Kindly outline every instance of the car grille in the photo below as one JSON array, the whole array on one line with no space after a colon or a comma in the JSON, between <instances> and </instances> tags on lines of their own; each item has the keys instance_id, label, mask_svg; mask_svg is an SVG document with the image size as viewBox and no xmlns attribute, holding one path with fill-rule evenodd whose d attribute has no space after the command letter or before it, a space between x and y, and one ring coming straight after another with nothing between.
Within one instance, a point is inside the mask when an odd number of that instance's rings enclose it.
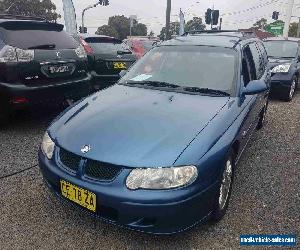
<instances>
[{"instance_id":1,"label":"car grille","mask_svg":"<svg viewBox=\"0 0 300 250\"><path fill-rule=\"evenodd\" d=\"M92 160L88 160L86 164L85 171L84 171L86 176L95 179L105 181L109 181L114 179L122 170L123 169L119 166L114 165L112 164L104 163Z\"/></svg>"},{"instance_id":2,"label":"car grille","mask_svg":"<svg viewBox=\"0 0 300 250\"><path fill-rule=\"evenodd\" d=\"M65 150L61 148L60 151L60 160L63 165L69 169L76 172L78 171L79 165L81 158L81 157L77 155Z\"/></svg>"},{"instance_id":3,"label":"car grille","mask_svg":"<svg viewBox=\"0 0 300 250\"><path fill-rule=\"evenodd\" d=\"M107 163L105 163L93 160L88 159L85 161L84 170L84 175L89 178L101 181L110 181L114 179L122 170L123 168L120 166L115 165ZM62 148L61 147L59 153L60 161L63 165L63 166L72 172L76 172L79 170L79 166L81 159L86 159L81 157Z\"/></svg>"}]
</instances>

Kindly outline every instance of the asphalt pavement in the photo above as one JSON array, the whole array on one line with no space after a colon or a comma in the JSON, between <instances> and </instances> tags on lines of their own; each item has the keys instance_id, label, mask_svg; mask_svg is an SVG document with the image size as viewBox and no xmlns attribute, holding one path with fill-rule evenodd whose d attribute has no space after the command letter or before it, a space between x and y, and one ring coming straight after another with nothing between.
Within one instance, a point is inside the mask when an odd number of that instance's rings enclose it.
<instances>
[{"instance_id":1,"label":"asphalt pavement","mask_svg":"<svg viewBox=\"0 0 300 250\"><path fill-rule=\"evenodd\" d=\"M0 249L239 249L239 234L297 234L300 239L300 90L291 104L274 99L270 101L269 110L265 127L254 135L240 161L236 172L234 185L228 212L224 219L217 224L208 224L196 227L184 233L171 236L160 236L148 235L113 226L93 218L70 206L62 203L52 194L48 191L43 183L41 175L37 166L37 152L41 139L46 128L58 111L54 110L50 111L43 110L18 114L13 122L4 128L0 129Z\"/></svg>"}]
</instances>

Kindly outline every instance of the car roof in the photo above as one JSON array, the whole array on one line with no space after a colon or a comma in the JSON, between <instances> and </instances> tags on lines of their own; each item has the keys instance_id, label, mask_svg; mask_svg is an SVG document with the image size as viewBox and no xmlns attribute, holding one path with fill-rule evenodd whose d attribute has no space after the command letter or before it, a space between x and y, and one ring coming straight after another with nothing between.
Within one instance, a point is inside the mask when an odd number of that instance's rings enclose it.
<instances>
[{"instance_id":1,"label":"car roof","mask_svg":"<svg viewBox=\"0 0 300 250\"><path fill-rule=\"evenodd\" d=\"M236 47L237 44L242 44L246 41L253 40L260 40L252 34L238 31L227 31L223 32L219 31L214 31L212 32L186 33L182 36L177 37L173 39L162 43L160 46L176 45L177 46L183 45L206 46L222 47L231 48Z\"/></svg>"},{"instance_id":2,"label":"car roof","mask_svg":"<svg viewBox=\"0 0 300 250\"><path fill-rule=\"evenodd\" d=\"M299 38L291 37L286 38L282 37L270 37L263 40L266 41L287 41L300 42L300 39Z\"/></svg>"},{"instance_id":3,"label":"car roof","mask_svg":"<svg viewBox=\"0 0 300 250\"><path fill-rule=\"evenodd\" d=\"M84 34L80 33L76 35L80 36L85 39L86 38L96 37L103 38L110 38L120 40L114 37L104 35L100 35L85 33Z\"/></svg>"}]
</instances>

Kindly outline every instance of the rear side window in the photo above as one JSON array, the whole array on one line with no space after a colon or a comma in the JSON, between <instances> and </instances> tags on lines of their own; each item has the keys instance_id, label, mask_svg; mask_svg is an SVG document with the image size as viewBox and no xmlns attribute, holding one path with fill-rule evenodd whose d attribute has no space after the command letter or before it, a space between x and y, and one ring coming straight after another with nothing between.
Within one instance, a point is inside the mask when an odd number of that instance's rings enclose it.
<instances>
[{"instance_id":1,"label":"rear side window","mask_svg":"<svg viewBox=\"0 0 300 250\"><path fill-rule=\"evenodd\" d=\"M6 25L3 30L4 42L9 45L23 49L28 49L48 45L52 45L51 48L56 49L73 49L78 47L78 43L67 33L65 31L61 30L61 26L53 24L47 23L40 24L38 23L27 23L23 25L19 22L18 25L12 26Z\"/></svg>"},{"instance_id":2,"label":"rear side window","mask_svg":"<svg viewBox=\"0 0 300 250\"><path fill-rule=\"evenodd\" d=\"M247 45L243 50L242 69L242 77L244 84L245 87L250 81L255 80L257 79L255 65L253 56L249 45Z\"/></svg>"},{"instance_id":3,"label":"rear side window","mask_svg":"<svg viewBox=\"0 0 300 250\"><path fill-rule=\"evenodd\" d=\"M268 57L267 52L263 44L261 43L257 43L258 47L260 51L264 66L264 68L265 70L268 64Z\"/></svg>"},{"instance_id":4,"label":"rear side window","mask_svg":"<svg viewBox=\"0 0 300 250\"><path fill-rule=\"evenodd\" d=\"M249 45L255 66L256 74L256 79L260 79L263 75L265 70L264 63L262 56L258 47L257 43L252 43Z\"/></svg>"},{"instance_id":5,"label":"rear side window","mask_svg":"<svg viewBox=\"0 0 300 250\"><path fill-rule=\"evenodd\" d=\"M85 40L95 52L102 53L115 53L118 51L128 51L129 49L127 45L120 40L114 38L98 37L88 37L90 38L86 38Z\"/></svg>"},{"instance_id":6,"label":"rear side window","mask_svg":"<svg viewBox=\"0 0 300 250\"><path fill-rule=\"evenodd\" d=\"M5 45L5 43L3 41L3 39L2 41L0 37L0 51Z\"/></svg>"}]
</instances>

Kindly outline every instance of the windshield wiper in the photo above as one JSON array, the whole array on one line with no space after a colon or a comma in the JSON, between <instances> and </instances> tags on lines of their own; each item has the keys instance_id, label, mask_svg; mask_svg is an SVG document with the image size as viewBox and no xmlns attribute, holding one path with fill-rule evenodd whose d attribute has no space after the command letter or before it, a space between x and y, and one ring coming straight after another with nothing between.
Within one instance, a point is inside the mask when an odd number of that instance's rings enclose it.
<instances>
[{"instance_id":1,"label":"windshield wiper","mask_svg":"<svg viewBox=\"0 0 300 250\"><path fill-rule=\"evenodd\" d=\"M182 89L185 91L192 92L196 92L200 93L216 95L223 96L230 96L230 94L224 91L218 90L207 88L190 87L186 87Z\"/></svg>"},{"instance_id":2,"label":"windshield wiper","mask_svg":"<svg viewBox=\"0 0 300 250\"><path fill-rule=\"evenodd\" d=\"M32 47L27 48L29 49L55 49L56 45L54 44L43 44L41 45L34 46Z\"/></svg>"},{"instance_id":3,"label":"windshield wiper","mask_svg":"<svg viewBox=\"0 0 300 250\"><path fill-rule=\"evenodd\" d=\"M162 87L173 88L177 88L182 87L178 85L165 82L157 81L127 81L126 84L141 85L147 85L155 87Z\"/></svg>"}]
</instances>

